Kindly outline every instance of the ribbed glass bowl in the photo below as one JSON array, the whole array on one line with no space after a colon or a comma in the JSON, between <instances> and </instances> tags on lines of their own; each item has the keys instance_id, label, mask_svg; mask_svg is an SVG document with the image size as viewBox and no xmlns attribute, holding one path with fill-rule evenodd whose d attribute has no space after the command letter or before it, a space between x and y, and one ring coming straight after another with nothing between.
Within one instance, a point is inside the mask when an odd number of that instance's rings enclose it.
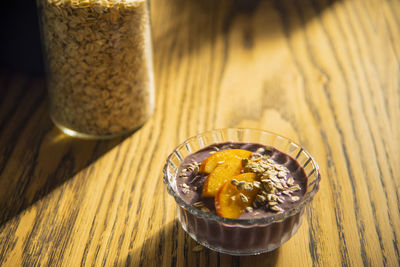
<instances>
[{"instance_id":1,"label":"ribbed glass bowl","mask_svg":"<svg viewBox=\"0 0 400 267\"><path fill-rule=\"evenodd\" d=\"M165 183L169 194L177 201L177 215L183 229L197 242L213 250L232 255L254 255L274 250L280 246L296 233L302 221L305 206L309 204L318 190L320 179L319 167L310 154L299 145L286 138L270 132L261 130L228 128L209 131L190 138L181 144L169 155L163 170ZM236 142L255 143L273 147L295 159L304 170L307 176L307 189L304 196L295 207L280 213L270 216L251 219L236 219L222 218L215 214L204 212L183 201L178 192L177 178L179 166L187 156L214 143Z\"/></svg>"}]
</instances>

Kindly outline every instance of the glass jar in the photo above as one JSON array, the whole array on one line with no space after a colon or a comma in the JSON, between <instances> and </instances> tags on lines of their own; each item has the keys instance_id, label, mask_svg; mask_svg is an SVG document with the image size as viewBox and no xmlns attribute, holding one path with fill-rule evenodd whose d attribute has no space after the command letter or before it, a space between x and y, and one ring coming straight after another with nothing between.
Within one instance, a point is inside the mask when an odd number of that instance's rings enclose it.
<instances>
[{"instance_id":1,"label":"glass jar","mask_svg":"<svg viewBox=\"0 0 400 267\"><path fill-rule=\"evenodd\" d=\"M129 133L140 127L149 117L153 113L154 105L154 86L149 5L148 0L37 0L43 45L44 49L50 108L50 116L55 124L63 131L69 135L87 138L108 138Z\"/></svg>"}]
</instances>

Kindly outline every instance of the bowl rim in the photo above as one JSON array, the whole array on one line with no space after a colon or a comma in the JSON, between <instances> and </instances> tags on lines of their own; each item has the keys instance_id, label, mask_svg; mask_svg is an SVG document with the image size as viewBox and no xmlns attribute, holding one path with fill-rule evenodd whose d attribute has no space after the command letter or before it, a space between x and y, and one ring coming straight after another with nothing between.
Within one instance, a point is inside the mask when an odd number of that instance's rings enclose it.
<instances>
[{"instance_id":1,"label":"bowl rim","mask_svg":"<svg viewBox=\"0 0 400 267\"><path fill-rule=\"evenodd\" d=\"M291 139L275 133L271 131L252 128L220 128L203 132L188 138L183 142L177 146L167 158L166 162L163 168L163 182L166 184L168 193L173 196L177 204L182 208L186 210L193 215L209 220L214 221L228 225L244 226L261 225L269 224L275 222L281 221L303 210L306 204L310 203L319 189L319 184L321 177L318 164L317 163L309 152ZM189 142L207 134L210 134L214 132L220 132L222 131L252 131L275 136L295 145L300 148L300 152L304 152L312 164L314 168L307 176L307 178L315 172L316 177L311 185L313 187L311 191L307 192L297 205L283 212L268 216L249 219L234 219L221 217L215 214L203 211L194 207L193 205L187 203L180 197L179 193L174 190L169 180L170 174L167 167L172 163L171 159L180 148L187 147ZM224 140L223 142L244 142L242 141ZM207 144L205 147L213 144ZM310 186L309 182L306 184Z\"/></svg>"}]
</instances>

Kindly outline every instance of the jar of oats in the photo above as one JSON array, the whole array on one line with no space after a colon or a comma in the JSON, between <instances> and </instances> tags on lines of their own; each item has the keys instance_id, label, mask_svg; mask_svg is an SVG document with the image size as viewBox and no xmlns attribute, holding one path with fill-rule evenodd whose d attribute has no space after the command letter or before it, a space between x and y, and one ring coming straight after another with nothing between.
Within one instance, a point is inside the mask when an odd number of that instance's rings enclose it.
<instances>
[{"instance_id":1,"label":"jar of oats","mask_svg":"<svg viewBox=\"0 0 400 267\"><path fill-rule=\"evenodd\" d=\"M121 135L132 132L143 124L153 112L154 104L154 87L149 6L148 0L37 0L45 58L50 107L50 115L55 124L67 134L85 138L107 138Z\"/></svg>"}]
</instances>

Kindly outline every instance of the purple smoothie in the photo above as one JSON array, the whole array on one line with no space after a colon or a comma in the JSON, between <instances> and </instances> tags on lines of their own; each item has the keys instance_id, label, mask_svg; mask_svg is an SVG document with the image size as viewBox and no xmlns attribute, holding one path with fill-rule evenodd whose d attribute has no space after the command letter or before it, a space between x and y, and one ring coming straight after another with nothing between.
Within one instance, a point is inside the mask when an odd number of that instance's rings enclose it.
<instances>
[{"instance_id":1,"label":"purple smoothie","mask_svg":"<svg viewBox=\"0 0 400 267\"><path fill-rule=\"evenodd\" d=\"M203 185L209 174L205 174L190 170L190 166L194 164L200 166L199 165L214 152L230 149L240 149L247 150L262 156L266 155L276 163L287 168L288 171L286 179L289 177L293 178L294 182L300 186L300 191L292 192L290 196L280 193L277 194L283 199L283 203L279 204L283 211L288 210L296 206L305 194L307 185L307 177L303 169L298 162L288 155L273 148L264 146L264 145L252 143L221 143L206 147L186 157L180 166L178 170L177 182L181 198L187 203L192 205L197 202L202 201L211 212L215 214L214 198L203 198L201 195ZM247 219L264 217L276 214L277 212L261 206L263 207L254 208L253 211L243 213L238 219ZM298 200L294 201L292 200L292 196L297 196Z\"/></svg>"}]
</instances>

